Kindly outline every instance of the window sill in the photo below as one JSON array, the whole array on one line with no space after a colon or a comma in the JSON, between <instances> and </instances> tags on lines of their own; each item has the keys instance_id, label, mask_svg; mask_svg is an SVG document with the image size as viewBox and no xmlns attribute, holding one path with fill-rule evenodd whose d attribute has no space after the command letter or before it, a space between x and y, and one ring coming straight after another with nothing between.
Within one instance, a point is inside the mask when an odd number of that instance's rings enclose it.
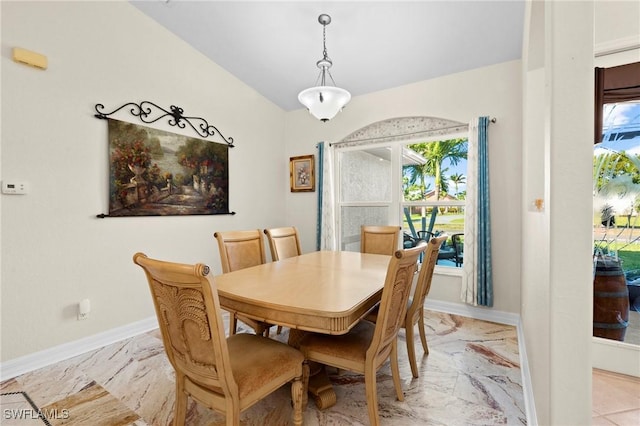
<instances>
[{"instance_id":1,"label":"window sill","mask_svg":"<svg viewBox=\"0 0 640 426\"><path fill-rule=\"evenodd\" d=\"M434 274L441 275L462 277L462 268L458 267L456 267L440 266L436 265L435 269L434 270Z\"/></svg>"}]
</instances>

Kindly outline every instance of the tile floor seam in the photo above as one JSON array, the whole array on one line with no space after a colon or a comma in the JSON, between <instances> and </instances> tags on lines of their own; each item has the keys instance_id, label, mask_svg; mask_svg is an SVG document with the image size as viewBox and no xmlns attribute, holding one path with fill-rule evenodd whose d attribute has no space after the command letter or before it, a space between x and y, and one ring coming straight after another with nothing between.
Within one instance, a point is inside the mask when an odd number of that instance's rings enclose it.
<instances>
[{"instance_id":1,"label":"tile floor seam","mask_svg":"<svg viewBox=\"0 0 640 426\"><path fill-rule=\"evenodd\" d=\"M608 416L615 415L633 412L638 411L640 411L640 407L636 407L636 408L625 409L620 411L609 412L603 415Z\"/></svg>"}]
</instances>

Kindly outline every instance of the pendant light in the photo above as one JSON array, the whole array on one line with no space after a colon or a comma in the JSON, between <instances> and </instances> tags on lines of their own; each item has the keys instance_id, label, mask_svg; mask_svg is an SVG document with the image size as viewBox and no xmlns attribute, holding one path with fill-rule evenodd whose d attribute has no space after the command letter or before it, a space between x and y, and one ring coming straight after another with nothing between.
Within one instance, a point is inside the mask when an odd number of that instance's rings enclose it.
<instances>
[{"instance_id":1,"label":"pendant light","mask_svg":"<svg viewBox=\"0 0 640 426\"><path fill-rule=\"evenodd\" d=\"M333 63L328 56L326 46L326 27L331 21L331 17L326 14L321 14L318 18L319 23L323 26L323 58L317 62L317 67L320 68L320 73L316 82L316 86L307 89L300 92L297 99L306 107L313 116L322 121L325 122L333 118L351 99L351 94L346 90L335 86L335 82L329 70ZM327 74L334 86L327 85Z\"/></svg>"}]
</instances>

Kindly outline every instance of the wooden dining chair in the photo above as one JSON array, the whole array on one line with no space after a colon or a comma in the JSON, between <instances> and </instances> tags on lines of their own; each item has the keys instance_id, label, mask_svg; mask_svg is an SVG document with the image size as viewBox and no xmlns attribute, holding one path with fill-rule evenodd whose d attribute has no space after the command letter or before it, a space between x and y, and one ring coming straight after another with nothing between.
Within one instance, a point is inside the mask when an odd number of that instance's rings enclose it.
<instances>
[{"instance_id":1,"label":"wooden dining chair","mask_svg":"<svg viewBox=\"0 0 640 426\"><path fill-rule=\"evenodd\" d=\"M332 335L309 333L302 337L298 346L304 355L306 360L364 374L366 395L370 425L379 425L376 383L376 372L390 357L392 374L397 397L402 402L404 399L400 381L397 354L397 333L405 317L407 303L419 255L425 251L426 245L422 244L417 247L396 251L390 260L382 293L377 323L362 320L344 335Z\"/></svg>"},{"instance_id":2,"label":"wooden dining chair","mask_svg":"<svg viewBox=\"0 0 640 426\"><path fill-rule=\"evenodd\" d=\"M269 228L264 230L268 240L272 259L273 261L277 261L281 259L298 256L302 254L301 248L296 227L281 227L279 228ZM282 326L278 325L276 334L281 334L282 330Z\"/></svg>"},{"instance_id":3,"label":"wooden dining chair","mask_svg":"<svg viewBox=\"0 0 640 426\"><path fill-rule=\"evenodd\" d=\"M218 243L223 274L266 263L266 259L263 239L261 231L258 229L252 230L215 232L214 235ZM230 320L230 329L229 334L232 335L236 333L237 323L238 318L255 330L256 334L263 334L268 337L271 325L245 316L241 314L232 313Z\"/></svg>"},{"instance_id":4,"label":"wooden dining chair","mask_svg":"<svg viewBox=\"0 0 640 426\"><path fill-rule=\"evenodd\" d=\"M401 226L385 226L363 225L361 227L361 252L365 253L391 255L398 249L398 241L401 229Z\"/></svg>"},{"instance_id":5,"label":"wooden dining chair","mask_svg":"<svg viewBox=\"0 0 640 426\"><path fill-rule=\"evenodd\" d=\"M301 255L302 252L296 227L281 227L279 228L272 228L263 230L268 240L272 259L273 261Z\"/></svg>"},{"instance_id":6,"label":"wooden dining chair","mask_svg":"<svg viewBox=\"0 0 640 426\"><path fill-rule=\"evenodd\" d=\"M417 323L424 352L428 355L429 351L426 337L424 321L424 302L430 290L433 274L438 257L439 250L441 246L447 239L447 235L442 235L431 239L427 245L422 264L413 295L408 301L406 316L401 326L406 329L406 341L408 356L413 377L418 378L419 376L415 352L414 337L414 327ZM375 323L378 319L378 310L376 309L364 318Z\"/></svg>"},{"instance_id":7,"label":"wooden dining chair","mask_svg":"<svg viewBox=\"0 0 640 426\"><path fill-rule=\"evenodd\" d=\"M215 283L207 277L210 268L203 264L189 265L151 259L142 253L136 253L133 258L134 263L142 267L146 275L153 300L166 354L175 371L176 397L173 425L184 425L189 397L212 410L226 414L226 425L240 425L240 413L292 380L291 391L293 403L293 424L302 425L303 398L308 381L308 368L300 351L280 342L253 334L241 334L225 337L220 305Z\"/></svg>"}]
</instances>

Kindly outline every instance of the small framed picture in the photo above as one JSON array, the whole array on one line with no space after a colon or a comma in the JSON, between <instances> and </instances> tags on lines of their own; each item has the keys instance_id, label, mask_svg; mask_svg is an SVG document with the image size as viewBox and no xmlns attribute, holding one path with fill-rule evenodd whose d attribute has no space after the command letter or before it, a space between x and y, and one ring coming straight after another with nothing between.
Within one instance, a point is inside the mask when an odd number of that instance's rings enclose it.
<instances>
[{"instance_id":1,"label":"small framed picture","mask_svg":"<svg viewBox=\"0 0 640 426\"><path fill-rule=\"evenodd\" d=\"M290 182L291 192L311 192L315 191L314 155L307 155L305 156L290 157Z\"/></svg>"}]
</instances>

